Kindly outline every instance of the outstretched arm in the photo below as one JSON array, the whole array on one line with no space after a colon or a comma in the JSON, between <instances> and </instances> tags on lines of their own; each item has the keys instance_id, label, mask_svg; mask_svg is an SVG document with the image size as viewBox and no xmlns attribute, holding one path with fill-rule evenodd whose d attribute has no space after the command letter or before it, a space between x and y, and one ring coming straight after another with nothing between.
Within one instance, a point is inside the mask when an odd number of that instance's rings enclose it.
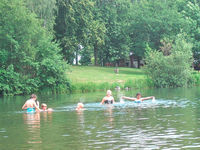
<instances>
[{"instance_id":1,"label":"outstretched arm","mask_svg":"<svg viewBox=\"0 0 200 150\"><path fill-rule=\"evenodd\" d=\"M104 97L101 102L101 104L103 104L105 100Z\"/></svg>"},{"instance_id":2,"label":"outstretched arm","mask_svg":"<svg viewBox=\"0 0 200 150\"><path fill-rule=\"evenodd\" d=\"M132 100L135 101L137 99L135 98L134 98L122 96L122 99Z\"/></svg>"},{"instance_id":3,"label":"outstretched arm","mask_svg":"<svg viewBox=\"0 0 200 150\"><path fill-rule=\"evenodd\" d=\"M147 100L155 98L154 96L150 96L150 97L141 98L142 102L144 100Z\"/></svg>"}]
</instances>

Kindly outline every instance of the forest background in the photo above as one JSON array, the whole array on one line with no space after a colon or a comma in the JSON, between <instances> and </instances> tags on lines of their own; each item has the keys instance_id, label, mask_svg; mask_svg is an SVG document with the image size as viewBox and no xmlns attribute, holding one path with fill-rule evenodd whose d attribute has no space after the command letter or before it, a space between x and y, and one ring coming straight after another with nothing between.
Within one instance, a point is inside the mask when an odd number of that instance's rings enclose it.
<instances>
[{"instance_id":1,"label":"forest background","mask_svg":"<svg viewBox=\"0 0 200 150\"><path fill-rule=\"evenodd\" d=\"M143 59L146 63L145 68L149 76L148 83L156 87L176 87L185 86L200 82L200 77L196 74L192 74L192 67L198 68L200 61L200 2L195 0L25 0L1 0L0 5L0 95L17 94L27 94L40 91L46 89L53 91L68 91L75 89L69 79L66 73L70 72L70 67L74 62L78 64L78 55L80 58L79 65L87 65L104 66L107 64L113 64L118 65L121 60L129 59L132 54L139 63Z\"/></svg>"}]
</instances>

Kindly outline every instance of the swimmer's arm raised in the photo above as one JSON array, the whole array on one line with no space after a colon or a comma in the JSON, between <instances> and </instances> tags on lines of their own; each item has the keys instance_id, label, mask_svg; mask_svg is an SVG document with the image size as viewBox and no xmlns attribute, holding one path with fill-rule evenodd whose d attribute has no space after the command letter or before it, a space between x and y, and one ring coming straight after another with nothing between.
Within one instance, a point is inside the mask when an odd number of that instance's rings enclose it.
<instances>
[{"instance_id":1,"label":"swimmer's arm raised","mask_svg":"<svg viewBox=\"0 0 200 150\"><path fill-rule=\"evenodd\" d=\"M144 100L147 100L155 98L154 96L150 96L150 97L141 98L142 102Z\"/></svg>"},{"instance_id":2,"label":"swimmer's arm raised","mask_svg":"<svg viewBox=\"0 0 200 150\"><path fill-rule=\"evenodd\" d=\"M137 99L135 98L134 98L122 96L122 99L132 100L135 101Z\"/></svg>"}]
</instances>

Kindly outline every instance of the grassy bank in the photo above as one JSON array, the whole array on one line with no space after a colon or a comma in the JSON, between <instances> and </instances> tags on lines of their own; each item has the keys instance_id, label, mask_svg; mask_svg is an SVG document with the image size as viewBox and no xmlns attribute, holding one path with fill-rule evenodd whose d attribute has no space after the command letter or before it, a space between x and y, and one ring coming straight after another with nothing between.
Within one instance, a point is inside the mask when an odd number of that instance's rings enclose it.
<instances>
[{"instance_id":1,"label":"grassy bank","mask_svg":"<svg viewBox=\"0 0 200 150\"><path fill-rule=\"evenodd\" d=\"M154 86L150 83L152 82L148 80L146 75L142 69L129 68L120 67L118 73L114 73L115 67L105 67L85 66L72 66L70 70L67 74L69 78L71 81L72 87L72 91L80 91L84 92L100 90L113 89L117 87L118 86L123 89L124 88L146 88Z\"/></svg>"}]
</instances>

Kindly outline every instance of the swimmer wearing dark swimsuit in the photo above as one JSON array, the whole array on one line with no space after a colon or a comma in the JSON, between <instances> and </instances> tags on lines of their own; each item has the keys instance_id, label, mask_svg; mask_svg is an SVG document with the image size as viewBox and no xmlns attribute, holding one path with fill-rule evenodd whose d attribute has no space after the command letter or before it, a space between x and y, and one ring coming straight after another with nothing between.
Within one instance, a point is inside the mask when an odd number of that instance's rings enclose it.
<instances>
[{"instance_id":1,"label":"swimmer wearing dark swimsuit","mask_svg":"<svg viewBox=\"0 0 200 150\"><path fill-rule=\"evenodd\" d=\"M108 96L104 97L103 103L106 104L113 104L114 102L114 98L112 96L106 97Z\"/></svg>"},{"instance_id":2,"label":"swimmer wearing dark swimsuit","mask_svg":"<svg viewBox=\"0 0 200 150\"><path fill-rule=\"evenodd\" d=\"M107 92L106 96L102 99L101 104L111 104L115 103L114 97L112 96L112 92L109 90L107 90Z\"/></svg>"},{"instance_id":3,"label":"swimmer wearing dark swimsuit","mask_svg":"<svg viewBox=\"0 0 200 150\"><path fill-rule=\"evenodd\" d=\"M105 99L104 104L113 104L113 100L106 100Z\"/></svg>"}]
</instances>

